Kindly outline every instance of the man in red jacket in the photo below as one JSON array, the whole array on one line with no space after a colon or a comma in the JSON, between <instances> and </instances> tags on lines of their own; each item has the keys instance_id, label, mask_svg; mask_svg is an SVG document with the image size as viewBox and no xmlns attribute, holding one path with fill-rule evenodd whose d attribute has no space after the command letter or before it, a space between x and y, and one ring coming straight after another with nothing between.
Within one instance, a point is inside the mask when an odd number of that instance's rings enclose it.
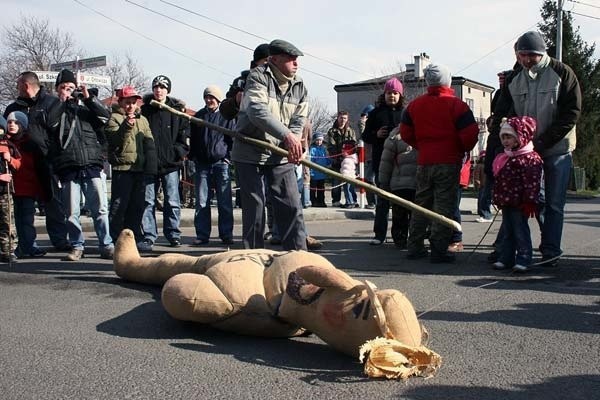
<instances>
[{"instance_id":1,"label":"man in red jacket","mask_svg":"<svg viewBox=\"0 0 600 400\"><path fill-rule=\"evenodd\" d=\"M427 93L413 100L403 113L400 126L401 136L404 141L418 150L415 203L451 219L457 205L457 193L462 159L465 153L470 151L477 142L479 129L472 112L466 103L456 97L451 86L451 74L445 66L432 64L424 70L425 80L428 86ZM413 213L409 231L407 259L416 259L426 257L428 253L424 246L424 240L426 236L426 229L430 222L421 213ZM431 232L429 240L431 247L431 263L454 262L454 255L447 252L452 233L450 229L436 222L431 222Z\"/></svg>"}]
</instances>

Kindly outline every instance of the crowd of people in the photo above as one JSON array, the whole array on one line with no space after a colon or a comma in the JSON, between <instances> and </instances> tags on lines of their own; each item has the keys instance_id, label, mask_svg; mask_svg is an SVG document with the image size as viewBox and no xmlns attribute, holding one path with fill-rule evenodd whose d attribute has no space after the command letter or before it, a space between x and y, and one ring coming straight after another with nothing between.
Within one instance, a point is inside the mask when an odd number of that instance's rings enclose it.
<instances>
[{"instance_id":1,"label":"crowd of people","mask_svg":"<svg viewBox=\"0 0 600 400\"><path fill-rule=\"evenodd\" d=\"M460 222L461 171L470 168L470 153L478 140L479 128L469 106L453 94L451 73L444 65L432 64L424 69L427 92L407 103L402 82L394 77L386 81L381 96L363 109L355 130L348 112L341 110L328 132L312 132L306 86L297 72L302 51L290 43L279 39L257 46L250 66L232 84L225 96L220 88L211 84L203 90L204 107L194 115L212 125L196 125L166 109L152 106L152 100L184 112L186 103L170 95L173 82L165 75L156 76L151 83L152 93L142 96L130 85L116 91L117 102L108 108L98 99L96 91L78 83L73 71L61 70L55 82L56 95L47 92L34 72L22 72L17 79L18 98L8 106L0 120L0 261L11 262L18 258L43 256L46 252L37 244L34 223L35 208L44 206L47 233L54 248L67 252L64 261L79 261L85 254L85 240L80 221L83 205L94 221L100 258L112 259L116 239L124 228L133 230L139 251L151 252L159 234L156 218L157 196L162 191L163 236L173 248L182 244L180 224L182 201L180 190L182 166L193 173L195 246L208 245L211 235L211 199L217 197L218 236L224 246L234 244L232 189L233 175L239 189L235 197L242 209L242 240L244 248L262 248L269 237L287 250L317 249L323 244L307 234L302 208L325 207L325 180L331 180L331 206L358 208L356 189L350 182L298 164L303 157L352 179L357 176L357 142L363 140L366 148L365 180L404 199ZM540 249L543 264L555 266L563 252L560 246L567 185L575 142L575 127L581 108L581 95L576 76L568 66L549 57L541 34L527 31L515 44L516 63L512 71L500 74L500 87L493 99L487 147L475 165L475 185L479 191L478 222L492 222L491 201L502 210L502 225L490 258L496 269L529 270L533 258L528 218L537 217L542 234ZM369 193L367 207L376 209L371 245L378 246L386 241L390 207L392 211L391 236L396 247L407 250L407 259L429 258L432 263L454 262L456 252L462 250L462 238L446 226ZM287 157L240 139L244 135L287 150ZM111 196L108 200L105 164L111 165ZM237 131L239 138L224 134L223 129Z\"/></svg>"}]
</instances>

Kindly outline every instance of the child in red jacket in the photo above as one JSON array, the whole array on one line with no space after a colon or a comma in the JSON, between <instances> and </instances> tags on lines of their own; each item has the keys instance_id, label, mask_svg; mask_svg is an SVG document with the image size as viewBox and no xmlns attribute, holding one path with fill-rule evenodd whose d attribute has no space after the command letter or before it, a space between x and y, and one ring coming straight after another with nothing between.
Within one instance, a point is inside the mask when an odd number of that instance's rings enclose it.
<instances>
[{"instance_id":1,"label":"child in red jacket","mask_svg":"<svg viewBox=\"0 0 600 400\"><path fill-rule=\"evenodd\" d=\"M7 133L12 131L18 129L17 124L12 116L18 112L14 112L8 115L8 122L2 117L0 121L0 262L13 262L17 260L12 251L12 244L14 237L11 227L11 197L14 189L13 182L13 174L21 165L21 158L19 153L15 146L7 139ZM19 114L25 115L20 111Z\"/></svg>"},{"instance_id":2,"label":"child in red jacket","mask_svg":"<svg viewBox=\"0 0 600 400\"><path fill-rule=\"evenodd\" d=\"M510 268L515 272L527 272L532 259L532 242L528 222L528 218L536 216L543 166L540 156L535 152L532 142L536 129L536 120L531 117L525 116L512 118L501 125L500 138L505 151L497 155L493 163L494 182L493 197L493 202L502 209L502 225L500 229L504 232L504 240L499 245L499 260L494 264L494 268L500 270Z\"/></svg>"},{"instance_id":3,"label":"child in red jacket","mask_svg":"<svg viewBox=\"0 0 600 400\"><path fill-rule=\"evenodd\" d=\"M18 245L14 254L19 258L43 256L47 253L36 244L36 230L34 225L35 207L36 202L47 201L49 200L44 183L40 177L41 169L45 167L40 161L43 157L40 149L32 140L28 132L28 115L18 111L8 114L8 139L18 150L21 156L21 167L14 172L14 192L13 197L16 233L18 238Z\"/></svg>"}]
</instances>

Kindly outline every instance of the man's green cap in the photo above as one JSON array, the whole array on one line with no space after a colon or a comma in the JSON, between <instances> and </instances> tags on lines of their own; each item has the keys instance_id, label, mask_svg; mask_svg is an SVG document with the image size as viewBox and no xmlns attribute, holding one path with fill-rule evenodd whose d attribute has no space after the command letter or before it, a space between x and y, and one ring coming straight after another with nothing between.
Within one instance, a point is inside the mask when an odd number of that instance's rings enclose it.
<instances>
[{"instance_id":1,"label":"man's green cap","mask_svg":"<svg viewBox=\"0 0 600 400\"><path fill-rule=\"evenodd\" d=\"M270 56L282 54L286 54L294 56L303 56L304 54L296 47L292 44L286 41L279 39L277 39L272 41L269 45L269 52Z\"/></svg>"}]
</instances>

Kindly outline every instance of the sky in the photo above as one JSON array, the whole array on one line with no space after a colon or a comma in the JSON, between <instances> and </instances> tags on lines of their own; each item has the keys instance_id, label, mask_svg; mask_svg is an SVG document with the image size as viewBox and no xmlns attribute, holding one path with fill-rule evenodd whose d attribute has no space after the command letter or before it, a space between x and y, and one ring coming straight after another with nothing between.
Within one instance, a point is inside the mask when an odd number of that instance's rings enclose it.
<instances>
[{"instance_id":1,"label":"sky","mask_svg":"<svg viewBox=\"0 0 600 400\"><path fill-rule=\"evenodd\" d=\"M148 92L151 78L159 74L167 75L172 81L172 96L185 100L190 107L197 109L204 106L202 95L205 86L215 84L225 92L234 78L244 69L248 68L253 49L259 44L278 38L291 42L307 54L299 59L299 73L304 80L310 97L327 106L330 111L336 111L336 94L333 88L336 84L351 83L397 72L419 54L425 52L433 62L447 65L453 73L492 86L497 87L497 72L510 68L513 63L512 45L523 32L536 29L536 24L541 21L540 12L542 0L454 0L406 1L310 0L291 2L254 0L250 1L235 1L167 0L192 12L181 10L161 0L3 0L0 27L7 27L12 21L8 16L30 15L49 20L51 26L72 33L88 57L106 55L110 59L113 55L129 52L149 77ZM574 26L579 26L582 38L589 43L600 42L600 0L586 0L579 2L565 1L564 9L596 18L574 15ZM165 14L157 15L132 3ZM168 17L181 21L187 25L176 22Z\"/></svg>"}]
</instances>

